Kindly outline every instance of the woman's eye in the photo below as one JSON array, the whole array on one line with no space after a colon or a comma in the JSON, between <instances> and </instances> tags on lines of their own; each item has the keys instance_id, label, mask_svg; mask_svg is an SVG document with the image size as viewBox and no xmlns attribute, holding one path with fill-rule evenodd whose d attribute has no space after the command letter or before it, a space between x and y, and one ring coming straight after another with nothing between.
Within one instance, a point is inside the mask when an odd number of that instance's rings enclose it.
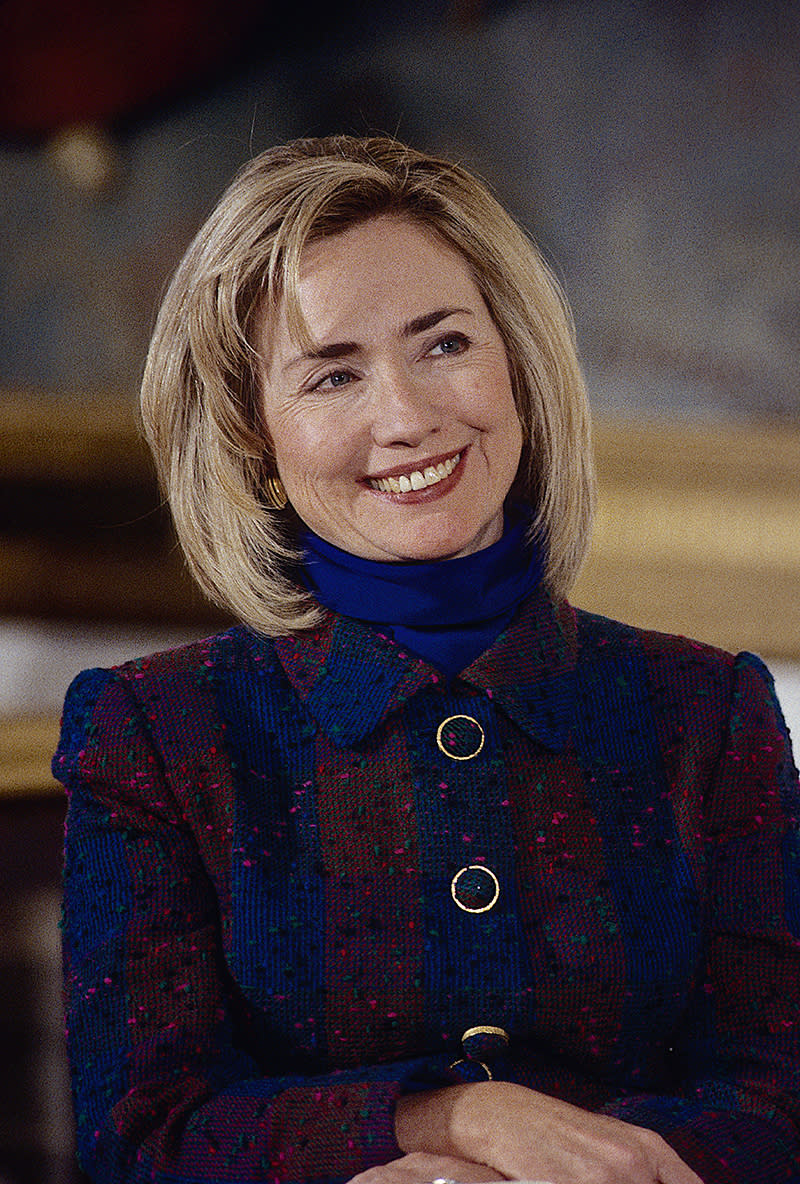
<instances>
[{"instance_id":1,"label":"woman's eye","mask_svg":"<svg viewBox=\"0 0 800 1184\"><path fill-rule=\"evenodd\" d=\"M468 346L468 339L461 334L451 334L439 340L433 348L431 353L452 354L457 354L463 352Z\"/></svg>"},{"instance_id":2,"label":"woman's eye","mask_svg":"<svg viewBox=\"0 0 800 1184\"><path fill-rule=\"evenodd\" d=\"M319 389L327 387L338 388L347 384L352 380L352 374L347 371L334 371L327 374L313 385L313 389Z\"/></svg>"}]
</instances>

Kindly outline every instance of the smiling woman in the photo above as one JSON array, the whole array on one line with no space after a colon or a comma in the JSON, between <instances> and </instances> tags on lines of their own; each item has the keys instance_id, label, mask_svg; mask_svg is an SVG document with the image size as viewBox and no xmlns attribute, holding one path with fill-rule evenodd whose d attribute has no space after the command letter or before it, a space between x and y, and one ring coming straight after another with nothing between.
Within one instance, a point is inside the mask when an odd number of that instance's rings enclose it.
<instances>
[{"instance_id":1,"label":"smiling woman","mask_svg":"<svg viewBox=\"0 0 800 1184\"><path fill-rule=\"evenodd\" d=\"M188 561L202 586L242 622L208 641L79 677L69 692L54 770L71 790L66 844L64 937L70 1040L81 1160L97 1182L409 1184L527 1179L566 1184L789 1184L800 1173L800 796L787 733L766 667L758 660L574 610L565 598L586 549L594 497L586 399L566 309L540 255L482 184L462 169L386 139L333 138L289 144L258 157L234 182L180 264L159 316L141 391L144 421Z\"/></svg>"},{"instance_id":2,"label":"smiling woman","mask_svg":"<svg viewBox=\"0 0 800 1184\"><path fill-rule=\"evenodd\" d=\"M380 216L308 247L302 257L297 294L299 309L315 347L298 355L284 306L259 329L255 343L263 357L261 408L278 471L292 506L305 524L327 541L354 555L377 560L434 560L469 554L498 541L503 532L503 506L519 467L523 441L504 344L465 260L430 232L398 217Z\"/></svg>"},{"instance_id":3,"label":"smiling woman","mask_svg":"<svg viewBox=\"0 0 800 1184\"><path fill-rule=\"evenodd\" d=\"M432 160L391 140L337 138L275 148L247 165L194 241L173 280L157 322L143 381L142 408L145 426L189 564L206 594L267 635L314 625L320 614L293 571L303 519L290 499L286 516L263 514L269 478L285 475L296 496L313 498L312 475L322 469L329 448L340 458L343 433L350 437L347 479L334 491L337 502L347 488L350 516L358 490L365 511L406 536L399 552L374 539L371 556L419 558L415 534L427 518L425 508L409 509L402 527L399 501L391 507L366 493L369 480L400 478L450 460L462 446L477 443L475 457L460 457L468 483L454 482L462 508L475 478L474 497L507 479L532 511L529 535L546 539L545 580L560 595L570 587L586 550L594 503L594 475L588 411L568 313L557 285L537 251L482 183L457 166ZM351 384L376 389L354 364L368 359L386 385L370 454L355 455L357 422L340 423ZM509 384L517 415L505 420L485 392L482 411L471 385L484 380L498 387L507 409ZM459 539L438 538L439 555L455 555L478 539L479 526L458 524ZM448 426L436 421L435 385L454 383ZM506 457L507 477L496 470L497 454L520 432L520 463ZM454 415L469 396L479 422L455 428ZM309 439L308 471L292 473L292 459ZM431 546L447 515L441 506L431 513ZM327 514L327 539L336 509L317 506L318 526ZM494 457L478 465L482 442L491 439ZM420 387L422 373L431 373L427 397ZM444 267L445 287L429 269ZM483 431L478 413L494 419ZM316 423L322 438L306 437Z\"/></svg>"}]
</instances>

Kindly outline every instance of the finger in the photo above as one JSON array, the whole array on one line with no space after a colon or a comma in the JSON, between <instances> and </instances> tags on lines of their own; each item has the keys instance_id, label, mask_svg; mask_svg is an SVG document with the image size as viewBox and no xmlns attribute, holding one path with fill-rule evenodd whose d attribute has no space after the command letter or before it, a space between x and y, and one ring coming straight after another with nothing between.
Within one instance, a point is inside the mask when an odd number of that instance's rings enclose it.
<instances>
[{"instance_id":1,"label":"finger","mask_svg":"<svg viewBox=\"0 0 800 1184\"><path fill-rule=\"evenodd\" d=\"M661 1184L703 1184L702 1180L666 1142L661 1139L656 1164L657 1181Z\"/></svg>"}]
</instances>

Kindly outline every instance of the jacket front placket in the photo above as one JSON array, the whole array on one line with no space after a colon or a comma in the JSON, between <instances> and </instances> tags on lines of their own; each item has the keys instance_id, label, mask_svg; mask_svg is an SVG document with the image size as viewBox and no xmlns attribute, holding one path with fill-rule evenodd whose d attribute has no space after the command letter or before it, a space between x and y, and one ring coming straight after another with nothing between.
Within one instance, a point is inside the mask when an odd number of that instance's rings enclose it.
<instances>
[{"instance_id":1,"label":"jacket front placket","mask_svg":"<svg viewBox=\"0 0 800 1184\"><path fill-rule=\"evenodd\" d=\"M354 622L338 621L324 637L277 652L320 731L317 743L317 795L321 834L336 832L336 851L331 853L326 901L326 942L329 960L340 967L352 991L339 987L340 1009L329 1015L338 1057L348 1063L348 1047L360 1047L364 1027L394 1056L439 1051L468 1075L490 1073L493 1059L504 1053L513 1032L530 1028L535 990L520 911L513 796L519 784L516 770L508 771L507 746L521 750L533 781L537 762L550 762L565 746L569 737L570 681L575 655L547 600L542 599L529 607L515 627L457 679L449 680L400 647ZM530 658L521 668L520 652Z\"/></svg>"}]
</instances>

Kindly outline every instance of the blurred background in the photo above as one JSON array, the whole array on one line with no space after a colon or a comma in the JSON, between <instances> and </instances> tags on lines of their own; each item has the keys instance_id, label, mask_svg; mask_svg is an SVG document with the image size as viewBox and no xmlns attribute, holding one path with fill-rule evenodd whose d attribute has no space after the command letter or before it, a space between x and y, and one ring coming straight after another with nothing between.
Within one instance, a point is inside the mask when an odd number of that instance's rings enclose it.
<instances>
[{"instance_id":1,"label":"blurred background","mask_svg":"<svg viewBox=\"0 0 800 1184\"><path fill-rule=\"evenodd\" d=\"M384 131L480 171L541 246L571 297L595 415L602 503L592 553L572 597L576 604L641 624L763 654L774 672L790 727L800 731L800 4L696 0L668 4L492 0L426 0L287 5L254 0L3 1L0 10L0 794L0 1184L74 1184L71 1119L62 1049L57 924L63 798L48 770L65 686L85 665L108 664L210 632L224 622L189 585L136 427L135 396L155 309L170 272L234 171L260 149L301 134Z\"/></svg>"}]
</instances>

